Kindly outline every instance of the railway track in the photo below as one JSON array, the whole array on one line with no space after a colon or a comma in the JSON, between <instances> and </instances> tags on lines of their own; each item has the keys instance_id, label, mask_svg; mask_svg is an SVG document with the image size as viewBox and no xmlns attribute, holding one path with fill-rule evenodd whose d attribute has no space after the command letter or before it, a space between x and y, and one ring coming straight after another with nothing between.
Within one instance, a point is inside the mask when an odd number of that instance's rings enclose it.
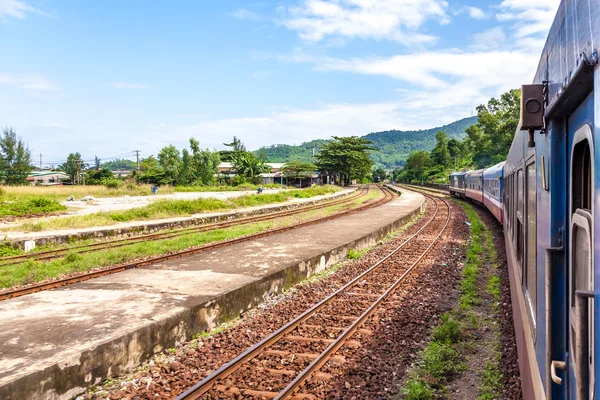
<instances>
[{"instance_id":1,"label":"railway track","mask_svg":"<svg viewBox=\"0 0 600 400\"><path fill-rule=\"evenodd\" d=\"M423 260L444 232L451 218L451 207L445 199L425 194L435 205L435 211L426 224L386 256L338 290L268 336L177 397L176 400L240 398L295 399L317 399L314 393L321 383L332 378L328 370L345 361L338 351L359 347L361 338L373 334L361 327L383 302L393 298L395 292L414 268Z\"/></svg>"},{"instance_id":2,"label":"railway track","mask_svg":"<svg viewBox=\"0 0 600 400\"><path fill-rule=\"evenodd\" d=\"M356 208L347 210L324 217L318 218L300 223L295 225L272 229L257 233L219 242L196 247L189 249L149 258L142 260L113 266L54 280L8 290L0 292L0 301L22 296L28 294L60 287L94 278L111 274L160 262L192 255L222 247L279 233L319 223L364 210L384 204L392 200L395 196L393 192L386 188L377 186L377 188L383 192L384 197L376 201L368 202ZM307 208L303 208L302 212L306 212ZM231 223L238 222L241 220L231 221ZM344 201L350 201L347 197ZM328 202L327 206L333 205Z\"/></svg>"},{"instance_id":3,"label":"railway track","mask_svg":"<svg viewBox=\"0 0 600 400\"><path fill-rule=\"evenodd\" d=\"M151 240L160 240L173 238L195 233L205 232L213 230L227 228L233 226L265 221L273 219L285 217L338 205L349 204L356 199L366 195L369 189L364 187L356 193L344 198L313 205L261 215L209 224L201 226L188 227L161 233L148 234L127 238L104 241L96 243L73 246L66 248L4 257L0 259L0 268L6 266L15 265L29 260L44 261L63 257L69 254L82 254L100 250L117 248Z\"/></svg>"}]
</instances>

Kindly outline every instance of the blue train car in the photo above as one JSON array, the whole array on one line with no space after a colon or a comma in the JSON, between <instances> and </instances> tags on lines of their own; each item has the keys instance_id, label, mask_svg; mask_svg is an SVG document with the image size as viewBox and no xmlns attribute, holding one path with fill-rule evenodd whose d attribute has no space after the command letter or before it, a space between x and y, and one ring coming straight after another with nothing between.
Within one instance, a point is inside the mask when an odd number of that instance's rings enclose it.
<instances>
[{"instance_id":1,"label":"blue train car","mask_svg":"<svg viewBox=\"0 0 600 400\"><path fill-rule=\"evenodd\" d=\"M501 224L503 220L503 206L502 201L503 197L504 169L505 161L498 164L485 170L483 174L483 203L492 213Z\"/></svg>"},{"instance_id":2,"label":"blue train car","mask_svg":"<svg viewBox=\"0 0 600 400\"><path fill-rule=\"evenodd\" d=\"M466 197L476 201L479 203L483 204L483 175L484 169L481 169L473 171L468 171L465 177L465 182L466 186L465 193Z\"/></svg>"},{"instance_id":3,"label":"blue train car","mask_svg":"<svg viewBox=\"0 0 600 400\"><path fill-rule=\"evenodd\" d=\"M595 148L595 137L599 132L595 123L600 113L600 70L595 46L600 45L600 6L597 0L562 0L545 45L533 83L522 88L521 121L504 167L504 227L516 334L524 399L594 399L599 396L600 367L596 361L600 347L600 295L600 252L595 251L600 225L596 204L600 205L600 196L595 195L595 189L600 183L600 146Z\"/></svg>"},{"instance_id":4,"label":"blue train car","mask_svg":"<svg viewBox=\"0 0 600 400\"><path fill-rule=\"evenodd\" d=\"M464 197L466 188L465 179L467 172L455 172L449 175L449 187L448 189L451 195L457 197Z\"/></svg>"}]
</instances>

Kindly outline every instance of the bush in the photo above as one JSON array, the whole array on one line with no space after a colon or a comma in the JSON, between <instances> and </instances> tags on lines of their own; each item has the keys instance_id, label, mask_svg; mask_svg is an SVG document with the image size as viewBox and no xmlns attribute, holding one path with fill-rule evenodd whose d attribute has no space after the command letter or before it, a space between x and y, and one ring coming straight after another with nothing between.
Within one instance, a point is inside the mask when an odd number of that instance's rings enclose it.
<instances>
[{"instance_id":1,"label":"bush","mask_svg":"<svg viewBox=\"0 0 600 400\"><path fill-rule=\"evenodd\" d=\"M409 380L406 385L403 391L406 400L428 400L433 398L433 391L429 385L425 382L417 380Z\"/></svg>"},{"instance_id":2,"label":"bush","mask_svg":"<svg viewBox=\"0 0 600 400\"><path fill-rule=\"evenodd\" d=\"M246 183L246 180L244 176L240 175L236 175L231 178L231 182L232 186L238 186L243 184Z\"/></svg>"},{"instance_id":3,"label":"bush","mask_svg":"<svg viewBox=\"0 0 600 400\"><path fill-rule=\"evenodd\" d=\"M460 356L458 352L452 348L450 344L442 342L433 341L427 346L423 352L422 368L431 376L437 379L445 379L455 372L459 370L461 365L460 360Z\"/></svg>"},{"instance_id":4,"label":"bush","mask_svg":"<svg viewBox=\"0 0 600 400\"><path fill-rule=\"evenodd\" d=\"M104 186L108 189L119 189L122 183L122 182L116 179L106 179L104 182Z\"/></svg>"},{"instance_id":5,"label":"bush","mask_svg":"<svg viewBox=\"0 0 600 400\"><path fill-rule=\"evenodd\" d=\"M459 341L461 334L461 329L459 323L454 319L450 313L444 313L441 319L441 323L439 326L435 327L432 334L433 340L440 342L449 343L456 343Z\"/></svg>"}]
</instances>

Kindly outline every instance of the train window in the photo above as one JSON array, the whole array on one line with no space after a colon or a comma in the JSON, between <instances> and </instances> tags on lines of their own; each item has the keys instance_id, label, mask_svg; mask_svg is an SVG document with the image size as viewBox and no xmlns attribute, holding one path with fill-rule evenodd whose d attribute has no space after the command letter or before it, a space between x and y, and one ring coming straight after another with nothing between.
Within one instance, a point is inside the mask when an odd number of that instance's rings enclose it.
<instances>
[{"instance_id":1,"label":"train window","mask_svg":"<svg viewBox=\"0 0 600 400\"><path fill-rule=\"evenodd\" d=\"M583 140L575 145L573 152L572 195L572 213L579 209L586 209L591 210L591 201L592 203L591 190L592 186L591 181L591 164L590 149L587 140Z\"/></svg>"},{"instance_id":2,"label":"train window","mask_svg":"<svg viewBox=\"0 0 600 400\"><path fill-rule=\"evenodd\" d=\"M516 184L517 194L517 202L516 225L516 254L519 267L519 271L522 279L522 262L524 245L523 240L523 234L524 236L523 227L524 201L524 197L523 190L524 192L523 172L520 168L517 172L517 180Z\"/></svg>"},{"instance_id":3,"label":"train window","mask_svg":"<svg viewBox=\"0 0 600 400\"><path fill-rule=\"evenodd\" d=\"M536 199L537 194L536 177L536 164L534 162L526 166L526 193L527 198L526 207L526 232L527 234L525 272L525 285L530 303L531 310L532 324L535 331L536 315L537 293L537 262L537 237L536 224L537 220Z\"/></svg>"}]
</instances>

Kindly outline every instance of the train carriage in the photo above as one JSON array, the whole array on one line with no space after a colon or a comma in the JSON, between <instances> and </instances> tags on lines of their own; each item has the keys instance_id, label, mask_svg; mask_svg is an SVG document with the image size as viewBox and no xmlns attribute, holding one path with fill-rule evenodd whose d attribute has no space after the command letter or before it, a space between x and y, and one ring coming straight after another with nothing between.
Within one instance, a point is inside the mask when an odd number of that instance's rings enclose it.
<instances>
[{"instance_id":1,"label":"train carriage","mask_svg":"<svg viewBox=\"0 0 600 400\"><path fill-rule=\"evenodd\" d=\"M483 204L483 175L484 169L478 169L480 170L470 171L466 173L465 179L465 183L466 187L465 192L466 197L476 201L479 203Z\"/></svg>"},{"instance_id":2,"label":"train carriage","mask_svg":"<svg viewBox=\"0 0 600 400\"><path fill-rule=\"evenodd\" d=\"M492 213L501 224L503 220L503 207L502 203L504 178L503 173L505 162L502 162L485 170L483 174L483 203Z\"/></svg>"},{"instance_id":3,"label":"train carriage","mask_svg":"<svg viewBox=\"0 0 600 400\"><path fill-rule=\"evenodd\" d=\"M464 197L466 188L465 179L467 172L455 172L449 175L449 191L452 196L459 197Z\"/></svg>"},{"instance_id":4,"label":"train carriage","mask_svg":"<svg viewBox=\"0 0 600 400\"><path fill-rule=\"evenodd\" d=\"M600 272L600 252L595 251L599 216L594 211L600 200L594 189L600 182L600 150L595 144L595 137L598 132L595 122L600 112L600 73L595 45L600 44L600 8L597 1L579 0L562 0L545 45L533 84L522 88L521 121L504 167L504 228L520 369L525 399L597 399L600 373L597 363L600 336L598 324Z\"/></svg>"}]
</instances>

